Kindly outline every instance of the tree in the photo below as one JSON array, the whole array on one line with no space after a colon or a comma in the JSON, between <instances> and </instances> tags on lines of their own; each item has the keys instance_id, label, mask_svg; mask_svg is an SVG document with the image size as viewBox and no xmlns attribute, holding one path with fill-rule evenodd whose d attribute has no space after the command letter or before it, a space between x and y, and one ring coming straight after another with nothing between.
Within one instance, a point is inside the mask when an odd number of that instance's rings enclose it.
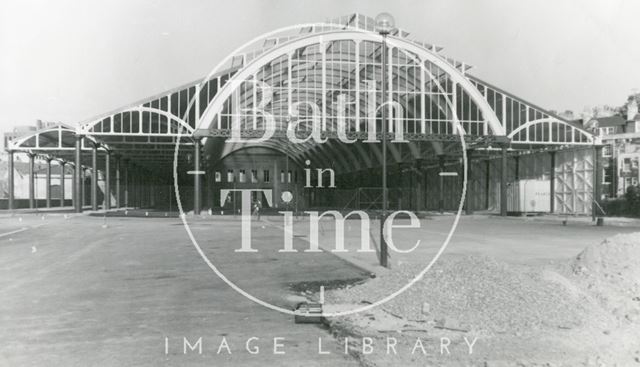
<instances>
[{"instance_id":1,"label":"tree","mask_svg":"<svg viewBox=\"0 0 640 367\"><path fill-rule=\"evenodd\" d=\"M633 99L635 99L639 106L640 104L640 93L631 93L627 98L627 100L623 105L616 108L617 111L616 114L626 119L627 117L627 106L629 102Z\"/></svg>"}]
</instances>

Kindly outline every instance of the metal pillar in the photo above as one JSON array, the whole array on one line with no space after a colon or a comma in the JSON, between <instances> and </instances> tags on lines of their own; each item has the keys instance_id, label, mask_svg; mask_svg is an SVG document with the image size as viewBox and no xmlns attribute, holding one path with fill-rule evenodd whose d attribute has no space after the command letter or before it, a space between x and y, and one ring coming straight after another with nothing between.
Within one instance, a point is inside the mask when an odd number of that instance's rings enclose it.
<instances>
[{"instance_id":1,"label":"metal pillar","mask_svg":"<svg viewBox=\"0 0 640 367\"><path fill-rule=\"evenodd\" d=\"M420 211L424 210L424 187L423 182L424 184L423 169L423 160L418 158L415 162L415 169L416 171L414 175L415 177L415 187L416 193L415 197L416 201L416 211Z\"/></svg>"},{"instance_id":2,"label":"metal pillar","mask_svg":"<svg viewBox=\"0 0 640 367\"><path fill-rule=\"evenodd\" d=\"M141 189L143 191L144 197L145 206L150 208L150 199L151 189L149 185L148 172L146 172L142 182Z\"/></svg>"},{"instance_id":3,"label":"metal pillar","mask_svg":"<svg viewBox=\"0 0 640 367\"><path fill-rule=\"evenodd\" d=\"M140 208L145 207L144 194L143 189L142 191L143 183L143 172L139 170L136 175L136 200Z\"/></svg>"},{"instance_id":4,"label":"metal pillar","mask_svg":"<svg viewBox=\"0 0 640 367\"><path fill-rule=\"evenodd\" d=\"M444 212L444 177L441 173L445 172L445 156L443 155L439 155L438 157L439 169L439 195L438 208L441 214Z\"/></svg>"},{"instance_id":5,"label":"metal pillar","mask_svg":"<svg viewBox=\"0 0 640 367\"><path fill-rule=\"evenodd\" d=\"M550 213L554 213L555 211L555 173L556 157L556 153L557 152L554 151L550 152L550 163L551 161L550 168Z\"/></svg>"},{"instance_id":6,"label":"metal pillar","mask_svg":"<svg viewBox=\"0 0 640 367\"><path fill-rule=\"evenodd\" d=\"M132 164L130 168L131 168L129 172L130 188L130 205L135 208L138 206L137 203L136 181L137 177L136 172Z\"/></svg>"},{"instance_id":7,"label":"metal pillar","mask_svg":"<svg viewBox=\"0 0 640 367\"><path fill-rule=\"evenodd\" d=\"M491 162L488 158L485 162L486 162L485 183L485 209L488 210L490 206L490 191L491 187L490 182L491 184L491 178L490 174L491 170Z\"/></svg>"},{"instance_id":8,"label":"metal pillar","mask_svg":"<svg viewBox=\"0 0 640 367\"><path fill-rule=\"evenodd\" d=\"M144 179L145 175L145 171L140 171L137 177L137 193L139 205L142 208L146 207L146 194L144 188L143 190L145 181Z\"/></svg>"},{"instance_id":9,"label":"metal pillar","mask_svg":"<svg viewBox=\"0 0 640 367\"><path fill-rule=\"evenodd\" d=\"M138 198L139 207L144 208L142 207L146 207L145 193L143 189L144 185L144 175L145 175L144 171L140 171L136 177L137 177L137 187L136 194Z\"/></svg>"},{"instance_id":10,"label":"metal pillar","mask_svg":"<svg viewBox=\"0 0 640 367\"><path fill-rule=\"evenodd\" d=\"M15 183L14 182L14 152L9 150L8 155L8 188L9 192L8 205L8 209L11 210L15 209L14 205L14 191L15 193L14 187Z\"/></svg>"},{"instance_id":11,"label":"metal pillar","mask_svg":"<svg viewBox=\"0 0 640 367\"><path fill-rule=\"evenodd\" d=\"M141 203L141 198L139 189L140 183L140 174L139 170L133 170L132 178L133 190L132 188L133 195L133 199L134 207L139 208L142 206Z\"/></svg>"},{"instance_id":12,"label":"metal pillar","mask_svg":"<svg viewBox=\"0 0 640 367\"><path fill-rule=\"evenodd\" d=\"M274 171L273 175L271 179L273 183L273 203L275 208L279 208L280 194L280 174L278 170L278 161L276 158L274 161ZM221 206L225 205L221 202ZM235 202L235 196L233 196L234 200Z\"/></svg>"},{"instance_id":13,"label":"metal pillar","mask_svg":"<svg viewBox=\"0 0 640 367\"><path fill-rule=\"evenodd\" d=\"M211 185L211 179L214 177L210 174L204 176L204 208L207 209L211 210L212 207L211 202L211 191L210 193ZM153 207L155 200L154 194L154 191L151 191L152 195L151 198ZM249 182L253 182L252 177L253 179L252 173L250 173L249 180L252 180ZM152 185L154 185L155 181L152 177Z\"/></svg>"},{"instance_id":14,"label":"metal pillar","mask_svg":"<svg viewBox=\"0 0 640 367\"><path fill-rule=\"evenodd\" d=\"M388 267L388 250L386 240L384 234L384 223L386 219L388 206L387 183L387 162L386 158L387 148L387 110L388 106L384 103L388 100L386 83L387 81L387 52L386 35L383 35L382 40L382 77L381 88L383 105L381 110L382 130L382 209L380 221L380 265L384 267Z\"/></svg>"},{"instance_id":15,"label":"metal pillar","mask_svg":"<svg viewBox=\"0 0 640 367\"><path fill-rule=\"evenodd\" d=\"M466 215L469 215L473 213L470 200L471 198L471 187L472 187L471 183L470 174L473 166L472 161L472 150L468 149L467 152L467 181L464 206Z\"/></svg>"},{"instance_id":16,"label":"metal pillar","mask_svg":"<svg viewBox=\"0 0 640 367\"><path fill-rule=\"evenodd\" d=\"M128 176L129 176L129 180L130 190L129 189L130 197L130 204L133 208L137 207L136 178L136 172L134 168L133 170L133 165L130 165L132 169L130 169Z\"/></svg>"},{"instance_id":17,"label":"metal pillar","mask_svg":"<svg viewBox=\"0 0 640 367\"><path fill-rule=\"evenodd\" d=\"M140 208L144 206L143 199L142 191L140 189L142 185L142 175L140 171L138 170L135 175L134 177L135 193L135 198L137 207L141 207Z\"/></svg>"},{"instance_id":18,"label":"metal pillar","mask_svg":"<svg viewBox=\"0 0 640 367\"><path fill-rule=\"evenodd\" d=\"M91 173L92 171L91 184L91 198L92 210L97 211L98 209L97 195L98 189L98 180L97 157L97 153L98 145L93 143L92 148L92 166Z\"/></svg>"},{"instance_id":19,"label":"metal pillar","mask_svg":"<svg viewBox=\"0 0 640 367\"><path fill-rule=\"evenodd\" d=\"M84 167L80 167L81 181L81 203L82 207L86 206L86 168Z\"/></svg>"},{"instance_id":20,"label":"metal pillar","mask_svg":"<svg viewBox=\"0 0 640 367\"><path fill-rule=\"evenodd\" d=\"M73 169L71 182L71 186L72 194L71 193L72 199L72 205L75 209L77 206L77 199L76 194L77 190L76 189L77 185L76 180L76 173L77 169L75 165L73 165Z\"/></svg>"},{"instance_id":21,"label":"metal pillar","mask_svg":"<svg viewBox=\"0 0 640 367\"><path fill-rule=\"evenodd\" d=\"M29 184L28 182L29 188L29 208L34 210L35 206L35 174L34 165L35 155L31 154L29 154Z\"/></svg>"},{"instance_id":22,"label":"metal pillar","mask_svg":"<svg viewBox=\"0 0 640 367\"><path fill-rule=\"evenodd\" d=\"M140 171L138 176L137 177L137 194L139 198L140 207L145 207L147 206L146 199L146 194L144 189L145 179L144 180L145 176L146 173L144 171Z\"/></svg>"},{"instance_id":23,"label":"metal pillar","mask_svg":"<svg viewBox=\"0 0 640 367\"><path fill-rule=\"evenodd\" d=\"M129 179L128 166L126 161L123 161L124 183L124 207L128 207L129 205Z\"/></svg>"},{"instance_id":24,"label":"metal pillar","mask_svg":"<svg viewBox=\"0 0 640 367\"><path fill-rule=\"evenodd\" d=\"M600 158L602 155L603 146L594 145L593 156L593 189L592 212L592 220L595 221L597 216L601 214L599 206L601 191L602 174L601 169Z\"/></svg>"},{"instance_id":25,"label":"metal pillar","mask_svg":"<svg viewBox=\"0 0 640 367\"><path fill-rule=\"evenodd\" d=\"M65 180L66 182L65 175L65 166L66 162L62 161L61 161L59 167L60 165L60 207L64 207L65 205Z\"/></svg>"},{"instance_id":26,"label":"metal pillar","mask_svg":"<svg viewBox=\"0 0 640 367\"><path fill-rule=\"evenodd\" d=\"M200 162L201 144L200 139L195 139L194 144L194 206L194 215L199 215L201 210L201 193Z\"/></svg>"},{"instance_id":27,"label":"metal pillar","mask_svg":"<svg viewBox=\"0 0 640 367\"><path fill-rule=\"evenodd\" d=\"M500 216L507 216L507 173L508 169L507 150L507 146L502 147L501 154L500 191Z\"/></svg>"},{"instance_id":28,"label":"metal pillar","mask_svg":"<svg viewBox=\"0 0 640 367\"><path fill-rule=\"evenodd\" d=\"M116 174L115 181L116 186L115 193L115 197L116 201L115 206L116 208L120 208L121 204L121 192L120 194L121 189L120 184L121 186L120 169L120 157L116 155L115 168L115 176Z\"/></svg>"},{"instance_id":29,"label":"metal pillar","mask_svg":"<svg viewBox=\"0 0 640 367\"><path fill-rule=\"evenodd\" d=\"M110 176L110 152L106 150L105 159L105 166L104 173L105 177L104 192L104 204L103 209L108 211L111 207Z\"/></svg>"},{"instance_id":30,"label":"metal pillar","mask_svg":"<svg viewBox=\"0 0 640 367\"><path fill-rule=\"evenodd\" d=\"M47 159L46 176L46 207L49 208L51 207L51 159Z\"/></svg>"},{"instance_id":31,"label":"metal pillar","mask_svg":"<svg viewBox=\"0 0 640 367\"><path fill-rule=\"evenodd\" d=\"M75 157L74 178L74 194L73 192L75 211L77 213L81 213L83 209L82 186L82 161L81 163L82 156L81 151L82 145L82 141L83 137L80 135L76 135Z\"/></svg>"}]
</instances>

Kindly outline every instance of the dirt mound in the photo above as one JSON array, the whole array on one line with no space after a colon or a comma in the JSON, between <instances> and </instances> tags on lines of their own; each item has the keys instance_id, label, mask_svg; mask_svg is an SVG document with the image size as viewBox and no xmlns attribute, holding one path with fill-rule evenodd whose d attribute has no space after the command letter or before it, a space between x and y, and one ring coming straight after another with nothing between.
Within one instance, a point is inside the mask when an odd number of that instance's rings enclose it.
<instances>
[{"instance_id":1,"label":"dirt mound","mask_svg":"<svg viewBox=\"0 0 640 367\"><path fill-rule=\"evenodd\" d=\"M615 280L622 285L626 285L637 286L640 282L640 233L634 233L630 234L621 234L607 239L600 244L589 246L576 257L573 262L573 266L576 273L586 273L603 278L619 278Z\"/></svg>"},{"instance_id":2,"label":"dirt mound","mask_svg":"<svg viewBox=\"0 0 640 367\"><path fill-rule=\"evenodd\" d=\"M629 321L640 321L640 233L615 235L599 244L588 247L570 262L570 269L575 281L591 294L607 309L619 318Z\"/></svg>"},{"instance_id":3,"label":"dirt mound","mask_svg":"<svg viewBox=\"0 0 640 367\"><path fill-rule=\"evenodd\" d=\"M405 292L383 306L384 310L405 320L416 320L432 324L434 327L490 333L502 333L522 334L541 329L570 329L580 327L587 319L590 323L607 321L606 315L598 305L561 275L551 271L504 263L488 257L451 255L442 257L424 277ZM408 282L423 268L417 266L407 266L392 271L365 284L330 294L331 301L350 303L374 302L388 295Z\"/></svg>"},{"instance_id":4,"label":"dirt mound","mask_svg":"<svg viewBox=\"0 0 640 367\"><path fill-rule=\"evenodd\" d=\"M387 335L393 335L410 347L414 336L436 341L440 336L479 336L482 342L474 355L456 354L453 358L445 359L434 353L426 360L416 359L409 353L392 356L382 350L374 356L362 356L380 366L411 365L472 365L499 366L503 365L542 366L559 365L576 366L616 365L625 366L640 363L640 345L637 338L640 333L640 234L614 236L600 244L587 247L577 257L559 263L533 267L504 263L488 257L451 255L442 257L424 277L405 292L383 306L368 313L352 315L332 320L332 328L342 331L344 335L372 335L381 344ZM405 266L391 271L364 284L327 293L327 303L372 303L387 296L406 284L422 270L422 266Z\"/></svg>"}]
</instances>

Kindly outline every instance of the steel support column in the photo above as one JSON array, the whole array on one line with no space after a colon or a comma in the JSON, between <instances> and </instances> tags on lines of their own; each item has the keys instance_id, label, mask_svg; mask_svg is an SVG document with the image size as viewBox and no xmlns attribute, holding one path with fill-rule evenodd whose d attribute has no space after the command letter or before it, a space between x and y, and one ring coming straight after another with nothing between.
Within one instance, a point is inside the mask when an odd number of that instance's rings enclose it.
<instances>
[{"instance_id":1,"label":"steel support column","mask_svg":"<svg viewBox=\"0 0 640 367\"><path fill-rule=\"evenodd\" d=\"M276 158L274 161L274 171L272 179L273 185L273 204L275 208L279 208L280 194L280 175L278 169L278 161ZM221 203L222 207L224 203Z\"/></svg>"},{"instance_id":2,"label":"steel support column","mask_svg":"<svg viewBox=\"0 0 640 367\"><path fill-rule=\"evenodd\" d=\"M550 152L550 213L554 213L555 211L555 173L556 157L556 153L557 152L554 151Z\"/></svg>"},{"instance_id":3,"label":"steel support column","mask_svg":"<svg viewBox=\"0 0 640 367\"><path fill-rule=\"evenodd\" d=\"M439 194L438 209L440 213L444 213L444 177L441 173L445 172L445 156L443 155L439 155L438 157L439 169Z\"/></svg>"},{"instance_id":4,"label":"steel support column","mask_svg":"<svg viewBox=\"0 0 640 367\"><path fill-rule=\"evenodd\" d=\"M110 184L110 152L106 150L105 159L105 164L104 175L105 179L104 190L104 204L103 209L108 211L111 207Z\"/></svg>"},{"instance_id":5,"label":"steel support column","mask_svg":"<svg viewBox=\"0 0 640 367\"><path fill-rule=\"evenodd\" d=\"M14 198L15 193L14 184L15 186L14 177L14 152L9 150L8 155L8 196L9 194L8 203L8 210L14 210L15 208Z\"/></svg>"},{"instance_id":6,"label":"steel support column","mask_svg":"<svg viewBox=\"0 0 640 367\"><path fill-rule=\"evenodd\" d=\"M91 184L91 198L92 210L97 211L98 209L97 195L98 189L98 180L97 157L97 153L98 145L93 143L92 148L92 168L91 173L92 171Z\"/></svg>"},{"instance_id":7,"label":"steel support column","mask_svg":"<svg viewBox=\"0 0 640 367\"><path fill-rule=\"evenodd\" d=\"M71 191L72 191L71 195L72 199L72 205L74 209L74 211L77 206L77 198L76 194L77 190L76 175L77 168L74 163L73 168L73 170L71 180Z\"/></svg>"},{"instance_id":8,"label":"steel support column","mask_svg":"<svg viewBox=\"0 0 640 367\"><path fill-rule=\"evenodd\" d=\"M82 166L81 168L80 166L81 184L81 203L82 207L86 206L86 168Z\"/></svg>"},{"instance_id":9,"label":"steel support column","mask_svg":"<svg viewBox=\"0 0 640 367\"><path fill-rule=\"evenodd\" d=\"M29 208L34 210L35 206L35 170L34 165L35 155L33 154L29 154L29 176L28 180L29 180L28 184L29 188Z\"/></svg>"},{"instance_id":10,"label":"steel support column","mask_svg":"<svg viewBox=\"0 0 640 367\"><path fill-rule=\"evenodd\" d=\"M381 74L382 78L381 85L381 92L383 104L382 107L381 112L382 148L382 208L380 222L380 265L384 267L388 267L388 249L386 239L384 235L384 224L386 220L388 205L387 172L387 109L389 106L385 103L390 99L387 95L387 67L388 62L387 57L388 52L386 34L383 34L382 41L382 63Z\"/></svg>"},{"instance_id":11,"label":"steel support column","mask_svg":"<svg viewBox=\"0 0 640 367\"><path fill-rule=\"evenodd\" d=\"M204 209L206 209L210 212L212 207L211 202L211 194L210 190L211 186L211 181L212 175L210 174L206 174L204 178ZM251 181L249 182L253 182L253 176L250 169L249 181L250 179ZM155 201L155 199L153 195L151 196L152 204L152 206ZM155 182L152 177L152 183L150 184L154 185Z\"/></svg>"},{"instance_id":12,"label":"steel support column","mask_svg":"<svg viewBox=\"0 0 640 367\"><path fill-rule=\"evenodd\" d=\"M140 207L142 208L146 208L147 206L146 193L144 189L145 185L145 178L146 172L142 171L139 173L138 180L138 184L137 191L139 198Z\"/></svg>"},{"instance_id":13,"label":"steel support column","mask_svg":"<svg viewBox=\"0 0 640 367\"><path fill-rule=\"evenodd\" d=\"M408 209L406 205L404 200L406 188L405 182L406 180L406 176L404 173L407 166L401 162L396 165L391 169L396 171L398 173L392 175L396 181L395 182L395 186L400 189L399 192L397 206L397 210Z\"/></svg>"},{"instance_id":14,"label":"steel support column","mask_svg":"<svg viewBox=\"0 0 640 367\"><path fill-rule=\"evenodd\" d=\"M143 206L142 203L142 198L140 189L141 183L141 174L139 170L140 169L136 170L133 176L134 194L134 199L135 207L140 208Z\"/></svg>"},{"instance_id":15,"label":"steel support column","mask_svg":"<svg viewBox=\"0 0 640 367\"><path fill-rule=\"evenodd\" d=\"M130 177L129 179L128 165L126 160L121 163L123 163L124 181L124 207L128 207L129 205L129 183Z\"/></svg>"},{"instance_id":16,"label":"steel support column","mask_svg":"<svg viewBox=\"0 0 640 367\"><path fill-rule=\"evenodd\" d=\"M145 175L143 179L143 183L141 186L141 190L143 191L145 199L145 203L146 207L150 207L151 199L151 190L152 192L150 185L149 172L145 172Z\"/></svg>"},{"instance_id":17,"label":"steel support column","mask_svg":"<svg viewBox=\"0 0 640 367\"><path fill-rule=\"evenodd\" d=\"M134 193L135 201L135 206L139 208L143 207L142 202L142 197L140 189L141 183L141 174L139 170L136 170L136 171L133 177L134 189L135 195Z\"/></svg>"},{"instance_id":18,"label":"steel support column","mask_svg":"<svg viewBox=\"0 0 640 367\"><path fill-rule=\"evenodd\" d=\"M145 190L146 186L146 178L147 172L143 171L142 170L139 180L139 190L141 201L141 207L148 207L148 205L147 194L148 190Z\"/></svg>"},{"instance_id":19,"label":"steel support column","mask_svg":"<svg viewBox=\"0 0 640 367\"><path fill-rule=\"evenodd\" d=\"M66 182L65 173L65 168L66 162L62 161L61 161L59 165L60 167L60 200L59 204L61 208L65 206L65 180Z\"/></svg>"},{"instance_id":20,"label":"steel support column","mask_svg":"<svg viewBox=\"0 0 640 367\"><path fill-rule=\"evenodd\" d=\"M467 152L467 182L465 196L464 201L465 199L464 206L466 215L471 215L473 212L471 206L471 190L472 186L470 177L472 168L473 167L472 160L473 151L470 148Z\"/></svg>"},{"instance_id":21,"label":"steel support column","mask_svg":"<svg viewBox=\"0 0 640 367\"><path fill-rule=\"evenodd\" d=\"M120 157L116 155L115 166L115 185L116 183L115 197L116 201L115 206L116 208L120 208L121 204L121 195L120 190L121 192L120 171Z\"/></svg>"},{"instance_id":22,"label":"steel support column","mask_svg":"<svg viewBox=\"0 0 640 367\"><path fill-rule=\"evenodd\" d=\"M507 146L502 147L501 154L501 161L500 184L500 216L507 216L507 179L508 167Z\"/></svg>"},{"instance_id":23,"label":"steel support column","mask_svg":"<svg viewBox=\"0 0 640 367\"><path fill-rule=\"evenodd\" d=\"M74 192L73 194L75 210L76 213L81 213L83 209L82 186L82 161L81 163L82 156L81 152L82 142L83 137L80 135L76 135L75 157L74 178Z\"/></svg>"},{"instance_id":24,"label":"steel support column","mask_svg":"<svg viewBox=\"0 0 640 367\"><path fill-rule=\"evenodd\" d=\"M199 215L201 210L201 192L200 163L201 147L201 143L200 139L195 139L194 144L194 206L194 215Z\"/></svg>"},{"instance_id":25,"label":"steel support column","mask_svg":"<svg viewBox=\"0 0 640 367\"><path fill-rule=\"evenodd\" d=\"M485 182L485 209L488 210L490 206L490 202L491 176L490 174L491 170L491 162L488 158L485 162L486 163Z\"/></svg>"},{"instance_id":26,"label":"steel support column","mask_svg":"<svg viewBox=\"0 0 640 367\"><path fill-rule=\"evenodd\" d=\"M130 194L130 204L133 208L137 207L137 202L136 181L136 172L133 166L131 163L129 172Z\"/></svg>"},{"instance_id":27,"label":"steel support column","mask_svg":"<svg viewBox=\"0 0 640 367\"><path fill-rule=\"evenodd\" d=\"M415 161L415 170L414 174L415 180L415 195L416 205L415 207L416 211L420 211L424 210L424 189L423 162L422 158Z\"/></svg>"},{"instance_id":28,"label":"steel support column","mask_svg":"<svg viewBox=\"0 0 640 367\"><path fill-rule=\"evenodd\" d=\"M599 145L595 145L593 152L593 180L592 215L592 220L595 221L597 216L601 214L599 202L600 202L602 177L600 157L602 156L602 151L603 147Z\"/></svg>"},{"instance_id":29,"label":"steel support column","mask_svg":"<svg viewBox=\"0 0 640 367\"><path fill-rule=\"evenodd\" d=\"M51 159L47 159L46 174L46 206L47 208L51 208Z\"/></svg>"}]
</instances>

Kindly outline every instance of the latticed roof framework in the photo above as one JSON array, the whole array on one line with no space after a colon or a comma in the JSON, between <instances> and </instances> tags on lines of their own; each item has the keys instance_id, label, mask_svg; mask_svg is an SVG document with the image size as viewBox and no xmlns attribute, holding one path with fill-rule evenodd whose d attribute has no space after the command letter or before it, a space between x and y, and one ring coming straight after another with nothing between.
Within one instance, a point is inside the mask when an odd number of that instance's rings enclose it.
<instances>
[{"instance_id":1,"label":"latticed roof framework","mask_svg":"<svg viewBox=\"0 0 640 367\"><path fill-rule=\"evenodd\" d=\"M30 136L13 141L9 148L67 159L73 144L72 134L82 134L106 149L161 174L169 173L176 143L181 146L179 165L189 164L191 150L184 146L193 144L193 138L206 138L204 161L212 164L230 153L254 144L228 142L234 127L246 138L263 136L266 121L274 121L276 132L273 138L256 144L284 152L298 162L313 158L315 164L334 166L337 170L352 171L381 164L381 145L366 142L369 131L374 126L379 137L381 133L381 104L388 103L391 113L390 133L397 133L401 127L408 142L388 144L390 160L396 162L414 158L428 159L443 154L459 155L461 134L470 148L490 153L497 143L509 143L511 148L521 150L557 148L562 146L594 144L593 136L585 130L539 107L468 74L469 65L445 56L441 47L411 39L408 32L398 29L387 38L387 94L382 96L383 38L374 31L374 19L354 13L325 23L293 26L256 39L228 58L211 76L83 122L75 129L66 127L55 130L39 131ZM309 136L315 124L329 141L321 145L311 139L301 144L293 144L286 137L286 130L293 125L298 136ZM345 143L337 138L341 130L348 139L358 139L353 143Z\"/></svg>"}]
</instances>

